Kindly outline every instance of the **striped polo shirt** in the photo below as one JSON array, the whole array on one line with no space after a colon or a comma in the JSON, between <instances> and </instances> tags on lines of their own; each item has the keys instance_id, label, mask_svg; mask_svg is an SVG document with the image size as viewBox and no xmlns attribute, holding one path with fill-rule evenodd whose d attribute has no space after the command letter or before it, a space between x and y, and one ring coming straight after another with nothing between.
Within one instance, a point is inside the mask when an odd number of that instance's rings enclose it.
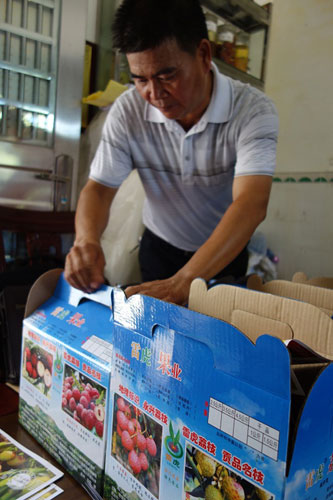
<instances>
[{"instance_id":1,"label":"striped polo shirt","mask_svg":"<svg viewBox=\"0 0 333 500\"><path fill-rule=\"evenodd\" d=\"M210 104L198 122L187 132L175 121L167 118L156 108L147 103L134 88L123 93L111 107L105 122L101 139L91 166L90 178L102 184L118 188L133 169L137 169L145 190L146 197L143 210L143 223L156 235L183 250L194 251L206 241L232 201L232 184L235 176L252 175L272 175L275 169L278 120L275 106L265 94L247 84L234 80L219 73L213 63L214 84Z\"/></svg>"}]
</instances>

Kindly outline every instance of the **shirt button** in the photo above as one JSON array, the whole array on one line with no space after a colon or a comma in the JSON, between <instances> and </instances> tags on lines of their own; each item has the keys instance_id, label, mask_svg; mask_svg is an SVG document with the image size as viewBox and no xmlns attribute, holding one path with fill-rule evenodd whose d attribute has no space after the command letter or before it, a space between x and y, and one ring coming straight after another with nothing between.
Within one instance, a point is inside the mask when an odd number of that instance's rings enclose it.
<instances>
[{"instance_id":1,"label":"shirt button","mask_svg":"<svg viewBox=\"0 0 333 500\"><path fill-rule=\"evenodd\" d=\"M188 161L190 160L190 158L187 154L187 156L185 156L185 160Z\"/></svg>"}]
</instances>

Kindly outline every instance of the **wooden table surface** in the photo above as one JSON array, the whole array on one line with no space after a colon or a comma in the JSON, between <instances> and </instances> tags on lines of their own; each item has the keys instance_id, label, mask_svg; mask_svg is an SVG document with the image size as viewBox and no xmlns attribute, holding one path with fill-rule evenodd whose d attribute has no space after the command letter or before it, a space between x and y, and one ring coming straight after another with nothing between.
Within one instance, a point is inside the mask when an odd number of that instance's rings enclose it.
<instances>
[{"instance_id":1,"label":"wooden table surface","mask_svg":"<svg viewBox=\"0 0 333 500\"><path fill-rule=\"evenodd\" d=\"M66 472L64 468L43 449L39 444L18 422L18 411L14 407L12 412L5 415L0 415L0 428L21 444L30 450L48 461L64 473L63 477L54 483L64 490L64 492L58 496L59 500L91 500L91 498L81 486L73 479L71 475ZM4 390L3 384L0 384L0 401L3 402Z\"/></svg>"}]
</instances>

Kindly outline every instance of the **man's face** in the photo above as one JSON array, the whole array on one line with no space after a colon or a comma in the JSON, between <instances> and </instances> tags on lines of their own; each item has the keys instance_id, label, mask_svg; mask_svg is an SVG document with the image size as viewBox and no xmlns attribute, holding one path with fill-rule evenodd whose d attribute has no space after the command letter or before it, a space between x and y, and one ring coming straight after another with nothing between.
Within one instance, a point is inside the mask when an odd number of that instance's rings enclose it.
<instances>
[{"instance_id":1,"label":"man's face","mask_svg":"<svg viewBox=\"0 0 333 500\"><path fill-rule=\"evenodd\" d=\"M156 48L134 53L126 54L132 76L139 94L148 102L160 110L163 115L170 119L175 119L187 129L199 120L209 103L212 84L212 79L210 69L211 57L210 46L208 40L202 40L194 55L188 53L180 49L177 43L173 38L164 42Z\"/></svg>"}]
</instances>

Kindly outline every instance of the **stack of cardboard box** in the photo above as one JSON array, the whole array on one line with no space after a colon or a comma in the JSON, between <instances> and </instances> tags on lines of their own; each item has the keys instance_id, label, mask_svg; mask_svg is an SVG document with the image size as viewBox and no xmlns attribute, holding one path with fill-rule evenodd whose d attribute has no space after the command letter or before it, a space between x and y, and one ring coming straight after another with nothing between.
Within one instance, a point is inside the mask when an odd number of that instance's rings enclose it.
<instances>
[{"instance_id":1,"label":"stack of cardboard box","mask_svg":"<svg viewBox=\"0 0 333 500\"><path fill-rule=\"evenodd\" d=\"M304 301L310 292L300 288L309 285L295 284L293 295L288 291L281 293L252 280L248 285L261 291L221 284L209 290L201 279L192 283L188 309L144 296L136 295L127 300L121 289L104 287L99 293L88 296L69 287L60 272L52 271L39 279L30 293L24 325L21 385L21 422L55 456L66 465L66 457L70 457L69 471L94 495L103 495L104 499L219 500L313 500L333 497L333 394L331 390L333 379L333 357L331 303L326 294L315 287L316 305ZM34 382L27 368L27 347L41 358L53 353L52 381L46 391L42 381ZM87 412L93 404L94 424L78 410L79 396L75 388L88 392L89 405L83 399L81 404ZM85 465L80 472L71 465L76 463L76 456ZM98 421L103 413L103 436L98 435ZM58 438L54 441L45 430L46 422ZM101 357L101 345L110 356L104 361Z\"/></svg>"}]
</instances>

